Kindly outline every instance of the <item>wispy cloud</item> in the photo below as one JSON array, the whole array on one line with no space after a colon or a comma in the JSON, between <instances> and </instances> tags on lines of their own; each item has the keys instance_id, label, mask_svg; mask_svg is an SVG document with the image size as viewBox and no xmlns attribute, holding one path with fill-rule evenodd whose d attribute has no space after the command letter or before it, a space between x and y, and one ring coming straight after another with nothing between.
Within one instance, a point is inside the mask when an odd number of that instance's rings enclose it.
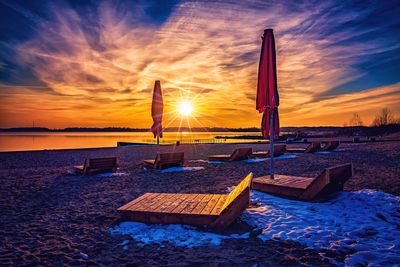
<instances>
[{"instance_id":1,"label":"wispy cloud","mask_svg":"<svg viewBox=\"0 0 400 267\"><path fill-rule=\"evenodd\" d=\"M378 12L383 19L386 6L358 6L350 2L325 1L320 3L312 1L295 2L263 1L214 2L190 1L179 4L163 24L146 23L145 6L138 4L130 8L116 7L105 1L86 12L79 12L67 5L53 4L48 8L52 18L38 22L37 36L14 47L19 65L31 69L32 73L53 92L44 93L28 87L19 93L9 94L17 89L10 87L3 91L2 105L7 107L18 102L19 112L6 107L3 111L15 118L29 112L37 117L46 118L46 114L40 112L34 107L58 108L61 104L68 109L57 110L57 119L48 118L48 124L69 126L85 122L93 122L97 125L147 127L151 125L150 108L152 88L155 80L161 80L167 113L165 120L170 120L175 116L173 104L183 96L195 97L199 114L213 115L206 121L201 121L202 125L211 126L209 121L227 127L259 126L260 116L255 110L255 93L261 37L264 28L274 28L277 50L278 81L281 103L281 125L342 125L353 112L360 112L368 118L363 121L372 120L371 110L388 106L399 112L396 106L398 85L385 84L384 77L376 77L383 82L374 84L376 88L357 86L351 84L375 70L362 67L371 61L372 57L400 49L400 37L391 35L374 37L376 33L390 29L396 21L388 19L371 23L367 28L364 23ZM85 118L77 116L82 110L73 105L88 106ZM27 103L19 100L25 100L29 97L39 100ZM400 82L400 78L393 78L392 83ZM191 124L197 126L194 119Z\"/></svg>"}]
</instances>

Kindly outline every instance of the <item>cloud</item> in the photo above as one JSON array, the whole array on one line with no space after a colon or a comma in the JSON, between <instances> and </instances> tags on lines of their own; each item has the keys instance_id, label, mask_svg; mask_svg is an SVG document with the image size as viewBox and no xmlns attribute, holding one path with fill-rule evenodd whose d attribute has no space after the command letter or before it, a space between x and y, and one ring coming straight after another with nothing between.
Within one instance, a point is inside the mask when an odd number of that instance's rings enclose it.
<instances>
[{"instance_id":1,"label":"cloud","mask_svg":"<svg viewBox=\"0 0 400 267\"><path fill-rule=\"evenodd\" d=\"M378 68L388 69L387 57L400 48L399 35L391 34L376 35L377 32L396 31L390 4L378 3L373 6L361 6L354 2L326 1L322 2L306 1L267 2L257 1L219 2L187 1L176 5L162 23L149 23L148 10L149 6L142 3L114 5L104 1L87 9L76 9L66 4L54 3L49 7L50 18L36 20L38 24L35 37L14 47L17 64L31 71L32 75L55 94L43 94L30 87L29 93L48 99L48 105L56 106L68 97L79 106L87 102L90 108L87 117L99 124L113 122L115 126L128 126L135 121L135 127L146 127L151 125L150 108L154 80L161 80L166 113L165 120L172 121L176 116L174 109L180 100L193 100L200 117L212 115L209 121L199 122L206 126L246 127L259 125L260 116L255 110L254 106L261 38L264 28L274 28L277 51L278 83L281 103L281 126L325 124L340 125L346 120L341 114L357 111L353 106L338 101L356 101L360 111L369 109L367 103L378 99L382 107L393 105L393 96L397 95L388 89L400 79L393 74L389 79L383 75L376 75L374 83L363 80ZM71 102L71 110L59 116L65 116L65 127L78 122L71 114L78 114ZM35 105L25 104L26 112L34 110ZM103 107L107 112L107 117L101 117ZM368 66L372 61L378 64ZM96 106L91 102L102 103ZM385 93L392 94L390 99Z\"/></svg>"}]
</instances>

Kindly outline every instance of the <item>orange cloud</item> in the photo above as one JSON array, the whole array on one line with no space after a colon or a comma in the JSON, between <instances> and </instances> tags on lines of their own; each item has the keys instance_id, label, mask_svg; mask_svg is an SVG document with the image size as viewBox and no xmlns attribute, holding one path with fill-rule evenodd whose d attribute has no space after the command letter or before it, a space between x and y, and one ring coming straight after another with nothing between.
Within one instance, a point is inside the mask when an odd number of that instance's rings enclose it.
<instances>
[{"instance_id":1,"label":"orange cloud","mask_svg":"<svg viewBox=\"0 0 400 267\"><path fill-rule=\"evenodd\" d=\"M349 45L330 45L355 34L345 30L326 36L319 34L332 24L332 17L314 19L315 14L327 7L327 3L315 5L307 12L296 12L281 4L277 4L273 13L266 9L231 3L210 3L206 5L189 1L178 6L163 25L149 25L137 22L133 18L140 15L128 11L120 12L105 2L97 9L99 21L88 31L79 15L71 8L54 9L55 20L42 22L36 37L16 47L20 64L32 67L34 74L53 91L43 92L27 87L14 87L2 84L2 113L7 115L1 122L2 127L27 126L34 120L42 122L43 126L58 128L73 126L106 127L150 127L152 123L150 113L152 89L155 80L161 80L165 105L164 126L188 126L252 127L260 124L261 116L255 109L255 95L259 54L263 29L267 27L274 28L277 45L278 87L281 103L280 112L281 126L322 125L343 125L354 111L366 117L365 121L371 121L375 110L385 107L391 107L398 113L399 93L399 84L355 93L344 94L325 100L315 100L313 97L364 74L352 66L358 61L355 56L376 52L377 48L390 49L379 44ZM196 119L182 120L176 110L177 103L183 99L194 102ZM361 14L348 12L341 16L336 16L335 23L346 23ZM295 29L300 25L309 25L300 35Z\"/></svg>"}]
</instances>

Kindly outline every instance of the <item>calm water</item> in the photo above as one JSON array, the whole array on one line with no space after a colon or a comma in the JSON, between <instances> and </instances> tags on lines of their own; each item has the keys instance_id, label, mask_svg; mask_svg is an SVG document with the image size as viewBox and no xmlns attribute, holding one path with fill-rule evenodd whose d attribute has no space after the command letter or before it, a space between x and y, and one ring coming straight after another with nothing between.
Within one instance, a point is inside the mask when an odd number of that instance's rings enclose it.
<instances>
[{"instance_id":1,"label":"calm water","mask_svg":"<svg viewBox=\"0 0 400 267\"><path fill-rule=\"evenodd\" d=\"M55 133L51 132L43 133L0 133L0 151L23 151L32 150L55 149L89 148L100 147L115 147L118 142L127 142L154 143L156 139L154 139L152 133L148 132L107 132L75 133ZM259 133L240 133L214 132L210 133L204 132L181 133L171 132L166 132L161 140L160 138L161 143L170 143L178 141L187 142L195 142L195 140L206 140L210 141L216 136L230 136L253 135L259 135ZM244 142L249 140L228 139L213 139L217 142Z\"/></svg>"}]
</instances>

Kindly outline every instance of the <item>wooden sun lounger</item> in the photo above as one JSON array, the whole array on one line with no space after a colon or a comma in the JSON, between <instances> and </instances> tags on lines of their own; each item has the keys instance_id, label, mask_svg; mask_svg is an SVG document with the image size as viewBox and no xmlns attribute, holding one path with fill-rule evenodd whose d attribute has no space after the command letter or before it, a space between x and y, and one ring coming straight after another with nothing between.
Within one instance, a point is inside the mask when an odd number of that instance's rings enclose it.
<instances>
[{"instance_id":1,"label":"wooden sun lounger","mask_svg":"<svg viewBox=\"0 0 400 267\"><path fill-rule=\"evenodd\" d=\"M294 199L303 200L311 200L315 198L323 198L334 192L342 191L344 184L349 178L353 176L353 168L351 163L325 169L320 175L314 178L279 175L275 175L272 181L269 176L253 178L252 189L267 193Z\"/></svg>"},{"instance_id":2,"label":"wooden sun lounger","mask_svg":"<svg viewBox=\"0 0 400 267\"><path fill-rule=\"evenodd\" d=\"M109 157L105 158L91 158L85 159L84 165L78 166L74 166L74 170L78 173L87 174L95 173L108 172L116 172L118 165L118 157Z\"/></svg>"},{"instance_id":3,"label":"wooden sun lounger","mask_svg":"<svg viewBox=\"0 0 400 267\"><path fill-rule=\"evenodd\" d=\"M340 142L338 141L329 141L325 146L321 148L321 151L331 151L335 149L339 146Z\"/></svg>"},{"instance_id":4,"label":"wooden sun lounger","mask_svg":"<svg viewBox=\"0 0 400 267\"><path fill-rule=\"evenodd\" d=\"M275 145L274 148L274 157L278 157L282 155L286 152L287 147L288 146L284 144L282 145ZM251 157L270 157L270 151L259 151L257 152L253 152L251 155Z\"/></svg>"},{"instance_id":5,"label":"wooden sun lounger","mask_svg":"<svg viewBox=\"0 0 400 267\"><path fill-rule=\"evenodd\" d=\"M178 166L183 166L184 162L184 152L177 152L175 153L165 153L157 154L156 159L154 160L143 160L144 166L147 167L161 169Z\"/></svg>"},{"instance_id":6,"label":"wooden sun lounger","mask_svg":"<svg viewBox=\"0 0 400 267\"><path fill-rule=\"evenodd\" d=\"M223 228L227 227L248 207L250 199L250 188L252 177L252 172L245 179L240 182L230 194L197 194L147 193L123 206L118 209L118 211L124 220L136 221L145 223L166 224L186 224L198 226L202 226L206 225L210 227Z\"/></svg>"},{"instance_id":7,"label":"wooden sun lounger","mask_svg":"<svg viewBox=\"0 0 400 267\"><path fill-rule=\"evenodd\" d=\"M318 142L312 142L304 149L289 149L291 148L286 149L286 152L291 153L313 153L321 150L321 144Z\"/></svg>"},{"instance_id":8,"label":"wooden sun lounger","mask_svg":"<svg viewBox=\"0 0 400 267\"><path fill-rule=\"evenodd\" d=\"M250 147L246 148L241 148L235 149L233 153L230 155L214 155L208 156L208 160L211 161L238 161L248 159L252 153L252 148Z\"/></svg>"}]
</instances>

